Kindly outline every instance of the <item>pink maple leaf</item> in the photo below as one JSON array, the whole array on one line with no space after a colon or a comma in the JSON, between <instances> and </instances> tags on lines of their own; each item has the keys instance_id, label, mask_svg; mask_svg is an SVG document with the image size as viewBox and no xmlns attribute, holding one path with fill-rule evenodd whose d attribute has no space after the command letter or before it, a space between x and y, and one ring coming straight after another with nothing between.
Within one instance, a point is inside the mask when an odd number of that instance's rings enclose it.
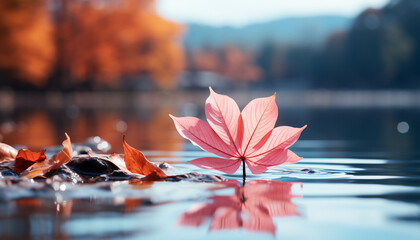
<instances>
[{"instance_id":1,"label":"pink maple leaf","mask_svg":"<svg viewBox=\"0 0 420 240\"><path fill-rule=\"evenodd\" d=\"M243 173L245 178L245 162L253 174L258 174L266 172L270 168L283 164L294 163L303 159L287 149L297 141L301 133L306 127L298 128L286 126L274 127L277 120L278 110L275 100L275 95L264 98L257 98L252 101L240 112L239 108L234 100L227 96L215 93L210 86L210 95L206 101L205 110L207 120L209 124L198 118L192 117L175 117L170 115L174 122L177 130L182 136L201 148L222 158L210 157L199 158L188 162L205 169L215 169L230 174L235 173L243 162Z\"/></svg>"}]
</instances>

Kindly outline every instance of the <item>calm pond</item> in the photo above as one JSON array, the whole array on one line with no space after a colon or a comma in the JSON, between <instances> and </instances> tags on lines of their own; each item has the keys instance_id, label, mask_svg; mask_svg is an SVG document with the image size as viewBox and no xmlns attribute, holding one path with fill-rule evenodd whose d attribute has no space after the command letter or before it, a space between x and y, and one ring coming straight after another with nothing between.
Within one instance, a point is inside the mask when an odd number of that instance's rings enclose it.
<instances>
[{"instance_id":1,"label":"calm pond","mask_svg":"<svg viewBox=\"0 0 420 240\"><path fill-rule=\"evenodd\" d=\"M59 145L67 131L74 143L79 143L92 136L99 136L109 142L112 148L108 153L122 152L122 135L134 147L141 150L153 162L167 162L174 168L165 171L171 175L195 172L202 174L219 176L224 180L217 182L190 178L176 182L157 181L152 183L132 184L122 181L106 181L94 184L51 183L39 191L34 182L32 187L8 183L7 176L0 176L0 239L7 239L130 239L334 239L420 239L420 129L420 111L416 108L280 108L277 125L308 126L291 150L305 158L296 164L276 167L261 175L253 175L248 171L246 183L243 187L241 168L233 175L198 168L186 162L197 157L212 156L179 137L168 114L179 116L195 115L203 118L204 101L177 107L169 107L156 109L142 108L115 110L87 110L72 106L62 109L45 110L41 108L12 110L1 115L1 141L13 145L25 145L34 151L47 146Z\"/></svg>"}]
</instances>

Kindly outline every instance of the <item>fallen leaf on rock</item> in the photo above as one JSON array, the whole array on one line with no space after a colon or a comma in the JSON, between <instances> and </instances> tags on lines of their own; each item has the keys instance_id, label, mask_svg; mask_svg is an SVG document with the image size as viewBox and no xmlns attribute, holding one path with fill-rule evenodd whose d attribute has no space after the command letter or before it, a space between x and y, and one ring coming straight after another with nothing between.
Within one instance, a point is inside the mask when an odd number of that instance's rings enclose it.
<instances>
[{"instance_id":1,"label":"fallen leaf on rock","mask_svg":"<svg viewBox=\"0 0 420 240\"><path fill-rule=\"evenodd\" d=\"M89 149L88 154L91 157L96 157L99 159L104 160L110 162L119 168L119 169L128 174L134 174L129 170L128 170L124 161L124 156L119 154L112 154L108 156L110 157L105 157L102 155L92 153Z\"/></svg>"},{"instance_id":2,"label":"fallen leaf on rock","mask_svg":"<svg viewBox=\"0 0 420 240\"><path fill-rule=\"evenodd\" d=\"M278 112L277 106L275 102L275 94L270 97L253 99L241 112L233 99L227 96L215 93L210 87L210 95L206 101L205 110L207 120L209 124L198 118L192 117L175 117L170 115L179 134L204 150L219 156L223 158L209 157L199 158L189 162L201 168L218 170L230 174L235 173L242 163L244 168L243 171L245 178L245 162L253 174L260 174L275 166L283 164L294 163L303 159L287 149L297 141L301 133L306 127L298 128L283 126L274 128L277 120Z\"/></svg>"},{"instance_id":3,"label":"fallen leaf on rock","mask_svg":"<svg viewBox=\"0 0 420 240\"><path fill-rule=\"evenodd\" d=\"M45 154L46 150L44 150L37 152L33 152L29 150L25 150L21 149L22 150L19 150L14 164L13 171L18 174L19 174L25 170L29 167L37 162L41 162L45 160L46 158Z\"/></svg>"},{"instance_id":4,"label":"fallen leaf on rock","mask_svg":"<svg viewBox=\"0 0 420 240\"><path fill-rule=\"evenodd\" d=\"M132 174L132 173L129 169L128 171L124 158L125 160L125 156L118 154L114 154L116 153L112 154L108 157L108 160L119 168L124 172L128 174Z\"/></svg>"},{"instance_id":5,"label":"fallen leaf on rock","mask_svg":"<svg viewBox=\"0 0 420 240\"><path fill-rule=\"evenodd\" d=\"M0 162L3 161L14 161L16 157L18 152L16 149L9 145L2 143L0 143Z\"/></svg>"},{"instance_id":6,"label":"fallen leaf on rock","mask_svg":"<svg viewBox=\"0 0 420 240\"><path fill-rule=\"evenodd\" d=\"M142 153L136 149L128 145L124 138L123 142L124 152L124 161L126 166L129 171L133 173L145 175L148 180L164 178L168 177L167 176L160 168L150 163Z\"/></svg>"},{"instance_id":7,"label":"fallen leaf on rock","mask_svg":"<svg viewBox=\"0 0 420 240\"><path fill-rule=\"evenodd\" d=\"M46 173L56 170L61 166L66 163L70 161L72 158L72 149L70 137L66 134L65 134L67 139L62 142L64 149L50 158L44 161L34 163L34 164L20 174L20 176L23 176L27 178L43 177Z\"/></svg>"}]
</instances>

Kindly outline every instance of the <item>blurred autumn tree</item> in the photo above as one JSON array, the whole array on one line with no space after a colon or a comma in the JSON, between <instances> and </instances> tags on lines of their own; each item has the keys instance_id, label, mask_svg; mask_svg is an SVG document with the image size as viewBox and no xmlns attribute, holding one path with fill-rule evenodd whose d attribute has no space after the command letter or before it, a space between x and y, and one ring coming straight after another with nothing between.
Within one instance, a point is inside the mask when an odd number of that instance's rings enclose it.
<instances>
[{"instance_id":1,"label":"blurred autumn tree","mask_svg":"<svg viewBox=\"0 0 420 240\"><path fill-rule=\"evenodd\" d=\"M45 0L2 0L0 3L0 74L11 80L19 79L37 86L41 86L45 84L47 78L51 72L53 63L55 58L55 51L53 33L53 25L49 17Z\"/></svg>"},{"instance_id":2,"label":"blurred autumn tree","mask_svg":"<svg viewBox=\"0 0 420 240\"><path fill-rule=\"evenodd\" d=\"M157 15L154 6L155 0L36 0L32 1L22 0L6 0L0 3L0 29L2 33L0 37L0 68L4 71L21 80L37 85L46 84L49 78L47 87L62 88L73 88L78 85L90 88L101 86L121 87L123 79L129 79L142 80L148 78L154 79L160 88L173 88L175 84L175 77L183 67L183 51L176 39L182 30L181 26L165 20ZM55 72L51 76L51 68Z\"/></svg>"},{"instance_id":3,"label":"blurred autumn tree","mask_svg":"<svg viewBox=\"0 0 420 240\"><path fill-rule=\"evenodd\" d=\"M181 30L180 26L160 18L154 10L154 0L133 0L115 1L93 0L89 1L61 0L54 0L60 6L56 12L57 26L57 44L59 53L58 70L66 77L66 81L88 81L96 83L104 83L108 85L116 85L122 76L137 76L141 73L150 75L163 88L171 88L175 86L174 77L183 68L182 57L183 53L181 48L174 39Z\"/></svg>"}]
</instances>

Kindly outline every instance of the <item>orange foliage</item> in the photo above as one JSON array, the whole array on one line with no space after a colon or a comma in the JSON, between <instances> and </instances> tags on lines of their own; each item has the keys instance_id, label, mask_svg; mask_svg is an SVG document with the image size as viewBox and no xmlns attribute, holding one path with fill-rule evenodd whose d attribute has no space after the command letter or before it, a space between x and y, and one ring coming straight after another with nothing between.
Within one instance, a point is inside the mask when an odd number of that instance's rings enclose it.
<instances>
[{"instance_id":1,"label":"orange foliage","mask_svg":"<svg viewBox=\"0 0 420 240\"><path fill-rule=\"evenodd\" d=\"M161 88L171 88L175 86L174 77L183 69L183 51L176 38L182 30L181 26L161 18L154 9L155 0L92 0L88 1L74 0L1 0L0 5L0 70L10 73L15 77L39 86L45 85L53 70L60 76L53 81L63 81L56 86L69 86L76 82L93 82L108 85L119 85L119 80L126 76L136 78L143 75L152 77Z\"/></svg>"},{"instance_id":2,"label":"orange foliage","mask_svg":"<svg viewBox=\"0 0 420 240\"><path fill-rule=\"evenodd\" d=\"M45 0L2 0L0 3L0 68L11 72L14 76L38 86L45 84L47 78L51 72L55 56L55 51L53 33L53 26L48 14Z\"/></svg>"},{"instance_id":3,"label":"orange foliage","mask_svg":"<svg viewBox=\"0 0 420 240\"><path fill-rule=\"evenodd\" d=\"M183 67L181 47L173 40L181 30L180 26L165 20L158 16L153 7L154 1L148 0L102 1L97 0L87 1L73 1L61 0L62 6L58 15L60 22L58 26L58 34L60 52L62 56L60 66L65 72L69 72L72 78L80 81L93 80L108 84L116 84L116 80L123 75L137 75L143 72L153 77L162 88L170 88L174 86L174 77Z\"/></svg>"}]
</instances>

